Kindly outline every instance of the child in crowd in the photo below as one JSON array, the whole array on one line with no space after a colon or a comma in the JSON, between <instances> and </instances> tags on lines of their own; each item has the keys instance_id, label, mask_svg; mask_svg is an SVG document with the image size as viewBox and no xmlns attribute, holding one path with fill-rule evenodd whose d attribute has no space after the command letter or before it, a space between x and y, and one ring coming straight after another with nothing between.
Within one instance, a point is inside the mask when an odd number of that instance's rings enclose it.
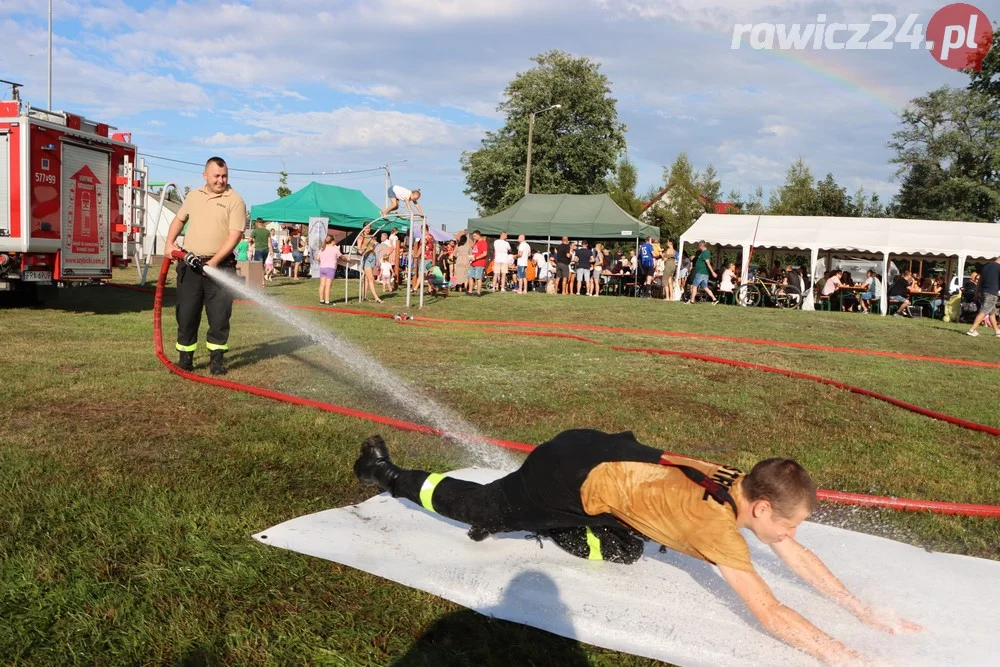
<instances>
[{"instance_id":1,"label":"child in crowd","mask_svg":"<svg viewBox=\"0 0 1000 667\"><path fill-rule=\"evenodd\" d=\"M269 249L268 253L265 259L264 267L265 271L264 276L264 281L272 281L272 278L275 272L274 261L274 255L273 251Z\"/></svg>"},{"instance_id":2,"label":"child in crowd","mask_svg":"<svg viewBox=\"0 0 1000 667\"><path fill-rule=\"evenodd\" d=\"M383 255L380 267L380 278L383 289L383 294L393 289L393 282L392 265L389 259L389 253Z\"/></svg>"}]
</instances>

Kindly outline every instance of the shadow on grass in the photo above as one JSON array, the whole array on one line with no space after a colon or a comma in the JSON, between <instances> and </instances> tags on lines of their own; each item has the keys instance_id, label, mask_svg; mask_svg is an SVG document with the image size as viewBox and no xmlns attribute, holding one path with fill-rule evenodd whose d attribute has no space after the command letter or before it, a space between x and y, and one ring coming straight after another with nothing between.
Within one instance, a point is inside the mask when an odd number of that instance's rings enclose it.
<instances>
[{"instance_id":1,"label":"shadow on grass","mask_svg":"<svg viewBox=\"0 0 1000 667\"><path fill-rule=\"evenodd\" d=\"M94 286L62 288L54 291L53 295L40 305L14 301L13 307L45 311L55 311L73 313L85 313L99 315L115 315L133 313L152 312L155 297L152 293L123 289L111 286ZM172 308L174 299L170 298L169 304ZM164 309L169 306L165 298Z\"/></svg>"},{"instance_id":2,"label":"shadow on grass","mask_svg":"<svg viewBox=\"0 0 1000 667\"><path fill-rule=\"evenodd\" d=\"M226 361L227 368L231 370L256 364L267 359L284 356L292 356L299 362L313 369L323 372L329 372L326 368L294 353L315 344L308 336L289 336L280 339L259 344L252 347L227 354Z\"/></svg>"},{"instance_id":3,"label":"shadow on grass","mask_svg":"<svg viewBox=\"0 0 1000 667\"><path fill-rule=\"evenodd\" d=\"M429 667L469 665L557 665L569 667L583 667L591 664L579 642L564 638L575 634L568 609L560 601L558 588L550 578L541 572L530 571L516 575L505 588L503 599L494 607L481 614L471 610L464 610L441 617L417 640L407 653L391 663L395 667ZM492 618L496 615L527 619L531 612L533 599L545 600L548 613L545 618L546 624L557 636L527 626Z\"/></svg>"}]
</instances>

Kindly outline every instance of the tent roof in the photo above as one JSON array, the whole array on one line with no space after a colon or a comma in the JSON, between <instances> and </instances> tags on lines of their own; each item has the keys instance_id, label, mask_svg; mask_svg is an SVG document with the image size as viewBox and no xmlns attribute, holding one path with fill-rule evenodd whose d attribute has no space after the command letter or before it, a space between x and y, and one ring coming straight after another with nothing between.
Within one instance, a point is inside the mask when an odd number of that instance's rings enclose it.
<instances>
[{"instance_id":1,"label":"tent roof","mask_svg":"<svg viewBox=\"0 0 1000 667\"><path fill-rule=\"evenodd\" d=\"M516 235L521 234L537 237L559 237L566 235L577 238L595 239L651 237L659 239L659 228L638 221L623 210L606 194L585 195L558 194L554 195L528 194L506 210L487 217L469 219L469 230L478 229L485 234L498 234L503 231Z\"/></svg>"},{"instance_id":2,"label":"tent roof","mask_svg":"<svg viewBox=\"0 0 1000 667\"><path fill-rule=\"evenodd\" d=\"M254 205L251 210L251 220L259 218L264 220L285 223L307 224L310 217L329 217L329 226L344 229L360 229L370 222L379 218L381 214L380 209L359 190L351 189L316 182L312 182L286 197L264 204ZM405 232L408 228L408 220L400 219L395 225Z\"/></svg>"},{"instance_id":3,"label":"tent roof","mask_svg":"<svg viewBox=\"0 0 1000 667\"><path fill-rule=\"evenodd\" d=\"M859 253L934 256L964 256L970 259L992 259L1000 255L1000 224L882 218L852 218L846 217L704 214L681 237L681 242L686 244L701 241L728 246L801 250L840 251Z\"/></svg>"}]
</instances>

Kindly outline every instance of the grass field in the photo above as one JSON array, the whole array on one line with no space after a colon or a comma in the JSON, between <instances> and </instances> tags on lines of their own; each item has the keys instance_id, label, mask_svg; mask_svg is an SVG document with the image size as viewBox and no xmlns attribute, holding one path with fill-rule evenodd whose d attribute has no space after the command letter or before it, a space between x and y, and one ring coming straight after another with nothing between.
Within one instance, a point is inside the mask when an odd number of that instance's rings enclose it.
<instances>
[{"instance_id":1,"label":"grass field","mask_svg":"<svg viewBox=\"0 0 1000 667\"><path fill-rule=\"evenodd\" d=\"M479 616L442 600L332 563L262 546L249 535L292 517L364 500L374 493L355 481L350 468L361 441L377 429L369 423L188 382L169 373L153 356L151 294L97 287L66 290L49 307L0 310L0 424L0 662L11 664L264 664L399 665L532 664L647 665L650 661L581 645L532 629ZM562 429L581 426L634 431L641 442L744 467L772 454L798 458L824 488L965 502L1000 503L999 440L815 383L695 361L630 353L576 341L486 333L479 328L423 329L380 319L302 311L316 325L339 333L493 437L539 443ZM1000 339L967 338L958 324L846 314L698 306L625 298L566 298L537 295L494 294L429 301L421 315L462 319L534 320L750 337L1000 362ZM608 344L692 351L818 374L981 423L1000 426L995 370L717 341L589 332L585 336ZM234 309L230 379L380 413L388 411L380 397L364 394L334 359L251 304ZM819 519L934 549L1000 559L1000 521L825 507ZM473 463L469 456L440 439L382 430L403 464L444 469ZM314 281L276 283L265 290L288 306L316 304ZM405 308L398 294L366 309L396 312ZM173 310L164 312L166 347L173 348ZM198 372L207 373L207 353L199 353ZM134 283L134 269L118 279Z\"/></svg>"}]
</instances>

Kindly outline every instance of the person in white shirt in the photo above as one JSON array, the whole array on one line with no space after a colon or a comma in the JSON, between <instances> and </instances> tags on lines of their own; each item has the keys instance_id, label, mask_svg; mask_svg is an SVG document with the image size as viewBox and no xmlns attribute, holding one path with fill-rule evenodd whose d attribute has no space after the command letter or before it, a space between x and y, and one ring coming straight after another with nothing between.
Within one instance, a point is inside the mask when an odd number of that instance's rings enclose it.
<instances>
[{"instance_id":1,"label":"person in white shirt","mask_svg":"<svg viewBox=\"0 0 1000 667\"><path fill-rule=\"evenodd\" d=\"M507 240L507 232L501 232L499 237L494 243L494 267L493 290L505 291L505 285L507 272L511 259L510 255L511 249L510 243Z\"/></svg>"},{"instance_id":2,"label":"person in white shirt","mask_svg":"<svg viewBox=\"0 0 1000 667\"><path fill-rule=\"evenodd\" d=\"M536 283L543 284L542 291L546 291L547 283L550 278L550 270L549 259L539 250L533 255L532 259L536 268L535 279Z\"/></svg>"},{"instance_id":3,"label":"person in white shirt","mask_svg":"<svg viewBox=\"0 0 1000 667\"><path fill-rule=\"evenodd\" d=\"M389 241L392 251L389 260L392 266L392 276L393 288L394 290L399 281L399 253L400 247L398 233L398 228L394 226L391 229L389 237Z\"/></svg>"},{"instance_id":4,"label":"person in white shirt","mask_svg":"<svg viewBox=\"0 0 1000 667\"><path fill-rule=\"evenodd\" d=\"M526 275L528 264L531 258L531 248L525 239L525 235L522 234L518 236L518 241L516 267L518 285L517 294L527 294L527 279Z\"/></svg>"},{"instance_id":5,"label":"person in white shirt","mask_svg":"<svg viewBox=\"0 0 1000 667\"><path fill-rule=\"evenodd\" d=\"M400 202L405 203L407 209L412 216L414 212L413 207L416 207L416 212L423 216L423 211L418 201L421 195L420 189L410 190L402 186L394 185L389 187L387 192L389 201L389 206L380 212L383 217L389 213L397 210L399 206Z\"/></svg>"},{"instance_id":6,"label":"person in white shirt","mask_svg":"<svg viewBox=\"0 0 1000 667\"><path fill-rule=\"evenodd\" d=\"M724 302L728 303L733 302L732 297L736 284L736 268L735 263L730 262L726 267L720 280L719 291L724 294L728 295Z\"/></svg>"}]
</instances>

